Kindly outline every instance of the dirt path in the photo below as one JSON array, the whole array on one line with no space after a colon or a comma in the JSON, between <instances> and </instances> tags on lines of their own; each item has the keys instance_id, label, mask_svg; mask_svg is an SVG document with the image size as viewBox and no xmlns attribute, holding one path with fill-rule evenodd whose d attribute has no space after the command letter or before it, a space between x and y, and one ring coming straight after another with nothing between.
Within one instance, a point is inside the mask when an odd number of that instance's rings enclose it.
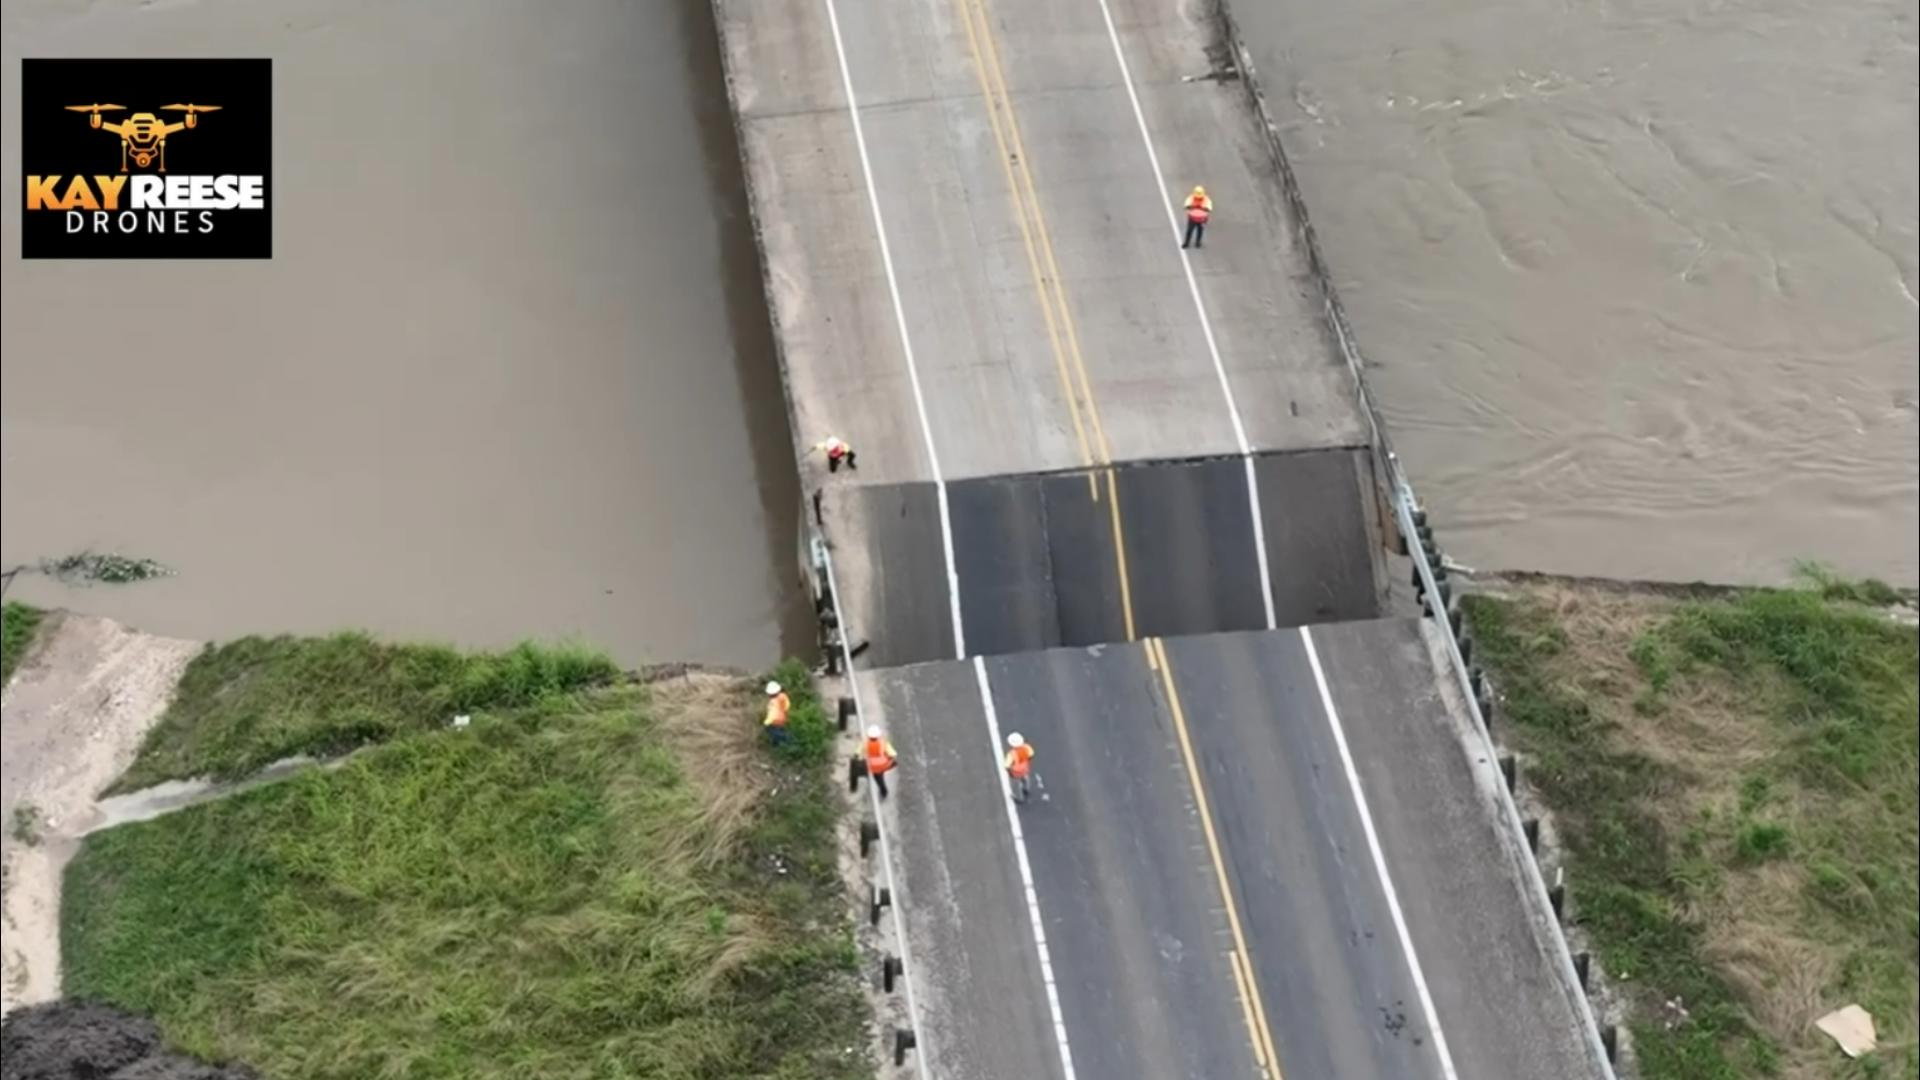
<instances>
[{"instance_id":1,"label":"dirt path","mask_svg":"<svg viewBox=\"0 0 1920 1080\"><path fill-rule=\"evenodd\" d=\"M61 874L79 839L100 815L96 796L130 764L145 733L162 714L188 661L201 649L201 643L139 633L106 619L56 612L41 626L39 638L0 700L0 811L5 827L0 834L0 897L4 928L0 933L0 1015L22 1005L54 999L59 993L59 917Z\"/></svg>"}]
</instances>

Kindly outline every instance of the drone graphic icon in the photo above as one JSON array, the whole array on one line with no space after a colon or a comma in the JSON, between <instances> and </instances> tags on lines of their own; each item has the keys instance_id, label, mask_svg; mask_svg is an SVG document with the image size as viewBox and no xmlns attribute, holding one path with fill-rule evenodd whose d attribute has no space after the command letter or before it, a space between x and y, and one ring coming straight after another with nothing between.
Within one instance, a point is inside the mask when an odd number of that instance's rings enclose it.
<instances>
[{"instance_id":1,"label":"drone graphic icon","mask_svg":"<svg viewBox=\"0 0 1920 1080\"><path fill-rule=\"evenodd\" d=\"M66 105L68 111L89 113L89 127L119 135L122 149L121 172L127 172L129 156L137 168L144 168L158 160L158 172L165 172L167 137L182 130L196 128L198 114L220 110L218 105L176 104L161 106L159 110L184 113L180 122L169 122L150 112L136 112L123 121L107 121L102 113L126 111L126 106L115 104Z\"/></svg>"}]
</instances>

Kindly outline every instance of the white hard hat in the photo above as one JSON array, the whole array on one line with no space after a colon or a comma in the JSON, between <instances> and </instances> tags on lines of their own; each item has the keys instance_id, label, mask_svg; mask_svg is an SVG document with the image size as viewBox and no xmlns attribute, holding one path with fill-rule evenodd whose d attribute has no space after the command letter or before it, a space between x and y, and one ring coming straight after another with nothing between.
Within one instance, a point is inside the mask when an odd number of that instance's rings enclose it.
<instances>
[{"instance_id":1,"label":"white hard hat","mask_svg":"<svg viewBox=\"0 0 1920 1080\"><path fill-rule=\"evenodd\" d=\"M877 739L882 737L882 729L877 726L869 726L866 731L866 736L869 738Z\"/></svg>"},{"instance_id":2,"label":"white hard hat","mask_svg":"<svg viewBox=\"0 0 1920 1080\"><path fill-rule=\"evenodd\" d=\"M1023 746L1025 741L1022 735L1017 732L1009 734L1006 739L1008 746L1016 748Z\"/></svg>"},{"instance_id":3,"label":"white hard hat","mask_svg":"<svg viewBox=\"0 0 1920 1080\"><path fill-rule=\"evenodd\" d=\"M770 681L766 683L765 692L768 696L775 696L782 692L782 686L776 681Z\"/></svg>"}]
</instances>

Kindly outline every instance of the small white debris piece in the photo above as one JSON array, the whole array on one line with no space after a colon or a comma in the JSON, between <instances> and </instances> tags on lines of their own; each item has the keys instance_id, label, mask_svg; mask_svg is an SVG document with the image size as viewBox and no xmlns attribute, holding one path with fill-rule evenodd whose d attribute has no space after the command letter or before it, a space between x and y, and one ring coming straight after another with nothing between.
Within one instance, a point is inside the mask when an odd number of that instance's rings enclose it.
<instances>
[{"instance_id":1,"label":"small white debris piece","mask_svg":"<svg viewBox=\"0 0 1920 1080\"><path fill-rule=\"evenodd\" d=\"M464 729L468 727L471 721L470 715L462 714L454 717L451 722L451 726L456 729Z\"/></svg>"},{"instance_id":2,"label":"small white debris piece","mask_svg":"<svg viewBox=\"0 0 1920 1080\"><path fill-rule=\"evenodd\" d=\"M1865 1009L1856 1004L1851 1004L1819 1018L1815 1024L1820 1030L1830 1036L1850 1058L1856 1058L1877 1048L1874 1019Z\"/></svg>"}]
</instances>

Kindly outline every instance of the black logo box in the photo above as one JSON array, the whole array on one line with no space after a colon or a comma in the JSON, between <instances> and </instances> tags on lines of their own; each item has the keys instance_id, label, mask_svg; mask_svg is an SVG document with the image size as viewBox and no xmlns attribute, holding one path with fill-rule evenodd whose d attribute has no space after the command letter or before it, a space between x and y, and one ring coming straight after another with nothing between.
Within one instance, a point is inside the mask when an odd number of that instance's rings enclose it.
<instances>
[{"instance_id":1,"label":"black logo box","mask_svg":"<svg viewBox=\"0 0 1920 1080\"><path fill-rule=\"evenodd\" d=\"M23 59L21 72L22 258L181 259L270 259L275 192L271 172L272 61L267 59ZM188 211L189 231L182 233L67 233L67 214L57 210L25 211L25 176L61 176L56 192L64 196L73 175L120 175L121 147L117 135L90 126L88 113L68 111L67 106L99 103L125 105L125 110L102 114L106 121L122 121L142 111L176 122L185 114L161 112L162 105L181 103L219 105L219 111L200 114L196 127L168 137L166 176L262 175L266 207L257 211L212 211L212 232L196 233L200 211ZM127 175L159 175L156 164L137 169L129 158Z\"/></svg>"}]
</instances>

